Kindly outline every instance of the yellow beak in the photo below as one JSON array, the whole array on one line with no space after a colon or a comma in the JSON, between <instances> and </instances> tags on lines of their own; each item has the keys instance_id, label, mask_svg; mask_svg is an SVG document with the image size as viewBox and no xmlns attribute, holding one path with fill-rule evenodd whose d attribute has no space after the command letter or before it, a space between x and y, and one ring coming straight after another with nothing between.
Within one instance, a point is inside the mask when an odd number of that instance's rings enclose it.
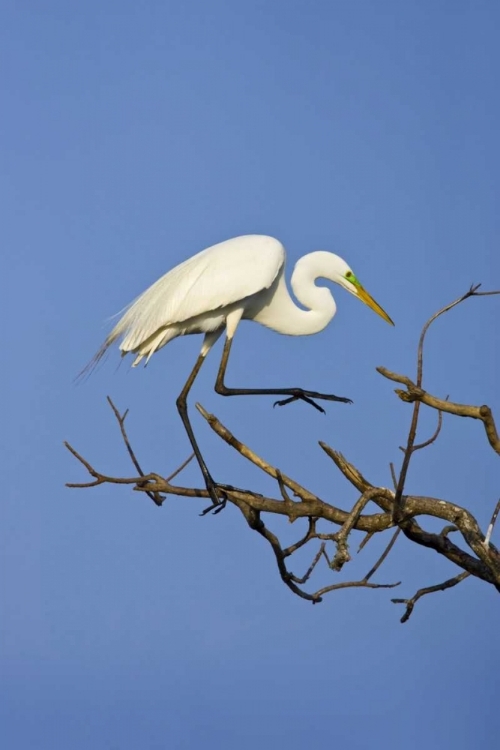
<instances>
[{"instance_id":1,"label":"yellow beak","mask_svg":"<svg viewBox=\"0 0 500 750\"><path fill-rule=\"evenodd\" d=\"M356 287L358 294L358 298L384 319L387 322L392 325L394 325L393 321L383 309L362 286L358 283Z\"/></svg>"}]
</instances>

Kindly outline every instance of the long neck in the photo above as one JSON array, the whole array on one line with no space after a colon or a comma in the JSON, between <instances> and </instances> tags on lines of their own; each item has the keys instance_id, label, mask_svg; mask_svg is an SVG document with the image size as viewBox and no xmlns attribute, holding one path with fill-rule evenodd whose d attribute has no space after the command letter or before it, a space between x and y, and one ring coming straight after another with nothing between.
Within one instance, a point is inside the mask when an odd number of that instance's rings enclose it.
<instances>
[{"instance_id":1,"label":"long neck","mask_svg":"<svg viewBox=\"0 0 500 750\"><path fill-rule=\"evenodd\" d=\"M328 270L325 266L325 257L330 254L319 251L303 256L297 263L291 278L291 287L298 301L307 309L303 310L296 305L287 288L283 273L278 278L265 304L254 317L256 321L280 333L287 335L309 335L317 333L324 329L336 314L336 304L329 290L325 287L316 287L315 280L320 277L329 277Z\"/></svg>"}]
</instances>

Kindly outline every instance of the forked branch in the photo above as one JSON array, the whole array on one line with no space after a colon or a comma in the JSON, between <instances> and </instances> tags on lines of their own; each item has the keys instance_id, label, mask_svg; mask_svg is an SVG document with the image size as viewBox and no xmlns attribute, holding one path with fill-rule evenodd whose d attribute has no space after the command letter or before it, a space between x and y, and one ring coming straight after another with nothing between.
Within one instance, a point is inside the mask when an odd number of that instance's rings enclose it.
<instances>
[{"instance_id":1,"label":"forked branch","mask_svg":"<svg viewBox=\"0 0 500 750\"><path fill-rule=\"evenodd\" d=\"M428 594L447 590L457 585L471 575L467 572L462 572L456 576L439 584L419 589L414 596L408 599L393 598L391 601L396 604L402 604L406 605L405 612L401 618L400 622L404 623L408 621L413 611L415 605L419 599Z\"/></svg>"}]
</instances>

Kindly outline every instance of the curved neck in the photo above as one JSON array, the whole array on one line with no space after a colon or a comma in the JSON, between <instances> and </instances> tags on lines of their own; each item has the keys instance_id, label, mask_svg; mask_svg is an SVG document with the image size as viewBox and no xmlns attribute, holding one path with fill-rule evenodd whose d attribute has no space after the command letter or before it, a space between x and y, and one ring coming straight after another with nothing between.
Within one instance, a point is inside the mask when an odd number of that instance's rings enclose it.
<instances>
[{"instance_id":1,"label":"curved neck","mask_svg":"<svg viewBox=\"0 0 500 750\"><path fill-rule=\"evenodd\" d=\"M296 263L291 279L291 286L296 298L307 310L300 309L291 297L286 285L282 271L278 278L272 294L260 311L253 317L256 321L285 335L309 335L317 333L323 330L333 318L336 312L336 305L332 295L326 287L317 287L314 281L320 277L335 280L333 271L329 272L328 253L317 251L304 256Z\"/></svg>"}]
</instances>

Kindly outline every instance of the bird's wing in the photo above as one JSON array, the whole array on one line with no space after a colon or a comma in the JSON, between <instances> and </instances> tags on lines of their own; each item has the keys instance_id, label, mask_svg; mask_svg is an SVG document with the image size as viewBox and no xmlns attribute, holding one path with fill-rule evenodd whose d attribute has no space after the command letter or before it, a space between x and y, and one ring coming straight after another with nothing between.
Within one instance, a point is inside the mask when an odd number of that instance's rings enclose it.
<instances>
[{"instance_id":1,"label":"bird's wing","mask_svg":"<svg viewBox=\"0 0 500 750\"><path fill-rule=\"evenodd\" d=\"M120 336L126 336L120 347L126 351L132 351L160 329L221 308L246 298L271 286L285 261L285 251L279 240L261 235L248 235L229 240L210 247L185 261L160 278L133 302L111 332L96 356L99 360L108 347Z\"/></svg>"}]
</instances>

